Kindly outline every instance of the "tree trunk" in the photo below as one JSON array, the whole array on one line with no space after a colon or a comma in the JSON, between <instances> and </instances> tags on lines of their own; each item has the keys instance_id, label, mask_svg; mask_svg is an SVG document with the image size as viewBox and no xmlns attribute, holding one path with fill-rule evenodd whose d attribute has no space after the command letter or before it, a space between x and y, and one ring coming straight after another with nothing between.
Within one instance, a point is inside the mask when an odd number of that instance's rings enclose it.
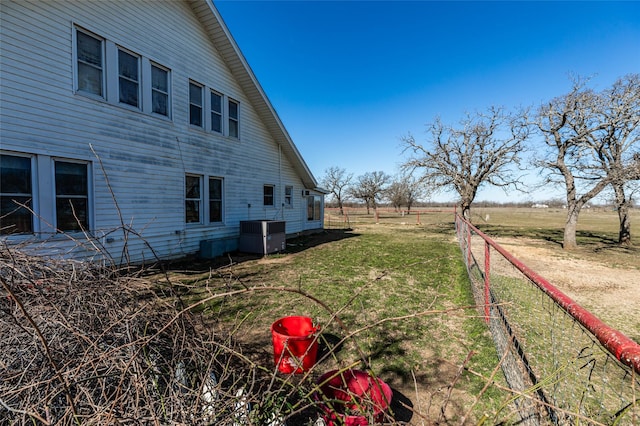
<instances>
[{"instance_id":1,"label":"tree trunk","mask_svg":"<svg viewBox=\"0 0 640 426\"><path fill-rule=\"evenodd\" d=\"M466 219L470 222L471 222L471 218L470 203L464 202L462 202L460 206L462 214L462 217Z\"/></svg>"},{"instance_id":2,"label":"tree trunk","mask_svg":"<svg viewBox=\"0 0 640 426\"><path fill-rule=\"evenodd\" d=\"M631 221L629 213L629 204L630 204L625 195L624 190L621 186L614 185L615 199L619 220L619 236L618 243L621 245L630 246L632 242L631 239Z\"/></svg>"},{"instance_id":3,"label":"tree trunk","mask_svg":"<svg viewBox=\"0 0 640 426\"><path fill-rule=\"evenodd\" d=\"M572 203L567 206L568 211L564 230L563 245L563 249L568 250L572 250L577 248L576 232L577 228L578 218L580 211L581 206L576 203Z\"/></svg>"},{"instance_id":4,"label":"tree trunk","mask_svg":"<svg viewBox=\"0 0 640 426\"><path fill-rule=\"evenodd\" d=\"M620 245L628 246L632 245L631 234L631 222L629 212L628 204L626 203L618 208L618 213L620 224L619 235L619 239L618 241Z\"/></svg>"}]
</instances>

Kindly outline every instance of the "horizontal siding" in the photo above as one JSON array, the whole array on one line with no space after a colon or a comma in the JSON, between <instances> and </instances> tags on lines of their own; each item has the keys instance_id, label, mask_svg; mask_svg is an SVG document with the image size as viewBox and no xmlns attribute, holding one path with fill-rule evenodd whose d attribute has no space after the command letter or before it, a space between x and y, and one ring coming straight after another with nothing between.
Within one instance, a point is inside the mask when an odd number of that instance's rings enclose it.
<instances>
[{"instance_id":1,"label":"horizontal siding","mask_svg":"<svg viewBox=\"0 0 640 426\"><path fill-rule=\"evenodd\" d=\"M299 232L305 229L306 200L299 196L304 186L292 163L283 154L211 41L205 29L187 3L179 2L30 2L22 1L3 1L0 28L2 42L0 95L2 102L0 114L0 134L3 150L90 161L93 165L93 216L97 241L107 247L113 256L120 258L125 238L120 227L122 222L141 236L128 235L128 250L134 262L152 258L151 246L160 257L173 257L196 252L202 239L221 238L238 235L238 221L248 219L286 219L288 232ZM73 24L80 26L171 70L172 119L159 118L100 100L73 93ZM192 128L188 123L188 82L190 78L239 101L241 106L240 141ZM184 222L184 173L223 177L225 184L225 226L187 226ZM276 207L263 208L263 184L276 185ZM53 252L68 253L73 244L59 237L47 247ZM285 185L293 185L293 208L282 209ZM85 257L89 251L78 249L72 256Z\"/></svg>"}]
</instances>

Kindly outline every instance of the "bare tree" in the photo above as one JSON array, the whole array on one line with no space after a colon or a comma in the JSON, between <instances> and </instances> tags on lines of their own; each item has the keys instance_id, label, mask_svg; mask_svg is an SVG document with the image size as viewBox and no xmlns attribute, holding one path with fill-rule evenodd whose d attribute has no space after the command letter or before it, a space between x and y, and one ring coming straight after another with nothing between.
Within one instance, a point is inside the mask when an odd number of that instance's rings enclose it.
<instances>
[{"instance_id":1,"label":"bare tree","mask_svg":"<svg viewBox=\"0 0 640 426\"><path fill-rule=\"evenodd\" d=\"M337 203L340 210L340 214L344 215L343 205L348 195L348 189L354 175L347 173L345 169L334 166L325 170L325 174L322 180L322 186L330 192Z\"/></svg>"},{"instance_id":2,"label":"bare tree","mask_svg":"<svg viewBox=\"0 0 640 426\"><path fill-rule=\"evenodd\" d=\"M588 142L596 154L597 165L601 168L604 176L611 180L611 184L614 194L614 201L619 217L619 233L618 242L622 245L631 245L631 222L629 212L632 202L631 195L636 186L634 182L640 181L640 74L632 74L617 80L610 89L604 91L600 97L600 117L601 125L599 129L589 136Z\"/></svg>"},{"instance_id":3,"label":"bare tree","mask_svg":"<svg viewBox=\"0 0 640 426\"><path fill-rule=\"evenodd\" d=\"M410 175L398 175L388 187L386 191L386 198L389 200L396 210L400 210L402 206L406 206L409 212L414 203L426 195L427 192L424 184Z\"/></svg>"},{"instance_id":4,"label":"bare tree","mask_svg":"<svg viewBox=\"0 0 640 426\"><path fill-rule=\"evenodd\" d=\"M586 88L586 81L577 78L570 93L554 99L539 109L536 120L537 128L543 136L547 148L544 158L539 158L535 163L546 171L545 180L549 183L561 183L565 185L567 211L563 239L563 247L568 250L577 248L576 232L579 215L583 207L610 184L616 194L618 208L622 208L623 217L628 201L623 189L628 182L637 178L638 165L630 154L638 139L635 130L628 132L632 128L638 128L638 118L637 99L633 108L633 95L629 95L629 87L620 79L611 90L598 93Z\"/></svg>"},{"instance_id":5,"label":"bare tree","mask_svg":"<svg viewBox=\"0 0 640 426\"><path fill-rule=\"evenodd\" d=\"M389 175L381 171L375 171L366 173L358 177L356 183L351 187L349 192L352 197L364 201L367 209L367 213L370 213L370 207L377 209L377 204L382 198L391 179Z\"/></svg>"},{"instance_id":6,"label":"bare tree","mask_svg":"<svg viewBox=\"0 0 640 426\"><path fill-rule=\"evenodd\" d=\"M464 217L470 218L470 207L482 185L488 184L500 187L506 190L510 188L520 189L521 182L514 169L520 166L520 157L524 150L524 142L528 135L528 128L521 119L527 114L512 116L505 113L502 108L491 107L486 114L480 112L475 116L467 115L460 123L460 127L446 126L437 118L429 127L430 138L426 147L418 143L411 135L403 138L404 152L411 151L412 155L402 166L403 170L410 171L422 170L423 174L421 180L434 189L455 190L460 197L459 204Z\"/></svg>"},{"instance_id":7,"label":"bare tree","mask_svg":"<svg viewBox=\"0 0 640 426\"><path fill-rule=\"evenodd\" d=\"M547 150L543 159L536 159L535 163L542 168L546 183L564 183L566 194L567 216L564 229L563 247L568 250L577 247L576 231L579 214L583 206L602 191L609 183L599 179L595 171L585 143L587 138L597 127L595 116L594 92L584 89L584 82L576 81L570 93L552 100L546 105L541 106L537 113L536 124L539 132L543 135Z\"/></svg>"}]
</instances>

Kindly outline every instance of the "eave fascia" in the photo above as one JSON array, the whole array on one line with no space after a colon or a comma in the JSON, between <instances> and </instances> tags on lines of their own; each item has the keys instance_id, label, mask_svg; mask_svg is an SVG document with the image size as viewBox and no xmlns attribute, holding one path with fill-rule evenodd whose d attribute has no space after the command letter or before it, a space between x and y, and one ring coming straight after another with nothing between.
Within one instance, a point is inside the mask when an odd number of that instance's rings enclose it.
<instances>
[{"instance_id":1,"label":"eave fascia","mask_svg":"<svg viewBox=\"0 0 640 426\"><path fill-rule=\"evenodd\" d=\"M293 164L306 188L315 188L317 184L316 180L307 165L252 70L234 39L212 0L188 0L192 8L209 35L211 40L258 114L277 144L281 146L283 152Z\"/></svg>"}]
</instances>

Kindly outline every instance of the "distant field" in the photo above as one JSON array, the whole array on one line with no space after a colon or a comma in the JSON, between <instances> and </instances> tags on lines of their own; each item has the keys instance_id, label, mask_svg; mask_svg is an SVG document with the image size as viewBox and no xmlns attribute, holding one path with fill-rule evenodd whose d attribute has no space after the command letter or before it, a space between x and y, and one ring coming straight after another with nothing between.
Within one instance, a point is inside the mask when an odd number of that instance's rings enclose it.
<instances>
[{"instance_id":1,"label":"distant field","mask_svg":"<svg viewBox=\"0 0 640 426\"><path fill-rule=\"evenodd\" d=\"M640 318L637 314L637 308L640 304L640 291L636 288L640 280L640 209L631 210L632 239L636 243L630 247L622 247L617 244L619 221L616 210L600 208L584 209L580 215L576 234L578 249L568 252L562 249L562 244L566 210L559 208L541 208L485 207L472 209L472 222L517 258L608 324L640 343ZM397 212L392 209L379 209L377 215L372 211L368 215L365 209L347 209L347 221L334 210L325 211L326 224L335 227L349 225L355 229L376 223L380 226L402 226L408 228L428 227L453 221L453 209L412 209L411 214Z\"/></svg>"},{"instance_id":2,"label":"distant field","mask_svg":"<svg viewBox=\"0 0 640 426\"><path fill-rule=\"evenodd\" d=\"M571 253L574 257L616 267L640 269L640 210L636 209L631 212L632 239L636 244L632 247L621 247L617 244L619 227L617 212L603 209L584 209L579 218L576 235L579 248ZM496 239L505 238L524 238L546 243L548 247L559 253L564 253L561 247L566 216L566 210L561 209L505 208L479 208L472 211L472 219L475 225L484 232Z\"/></svg>"},{"instance_id":3,"label":"distant field","mask_svg":"<svg viewBox=\"0 0 640 426\"><path fill-rule=\"evenodd\" d=\"M634 247L624 249L617 246L619 223L617 212L610 209L593 208L583 210L579 218L577 232L578 250L573 253L588 260L630 268L640 268L640 209L631 210L632 238L635 242ZM566 210L558 208L545 208L479 207L472 209L472 222L481 230L494 238L529 238L547 243L551 246L560 247L562 243L564 226L566 219ZM375 223L383 224L424 225L447 222L453 222L454 208L416 208L411 210L410 214L395 211L391 208L379 208L377 214L371 209L369 215L364 208L353 209L348 208L345 216L340 216L337 209L325 209L325 227L330 228L344 228Z\"/></svg>"}]
</instances>

